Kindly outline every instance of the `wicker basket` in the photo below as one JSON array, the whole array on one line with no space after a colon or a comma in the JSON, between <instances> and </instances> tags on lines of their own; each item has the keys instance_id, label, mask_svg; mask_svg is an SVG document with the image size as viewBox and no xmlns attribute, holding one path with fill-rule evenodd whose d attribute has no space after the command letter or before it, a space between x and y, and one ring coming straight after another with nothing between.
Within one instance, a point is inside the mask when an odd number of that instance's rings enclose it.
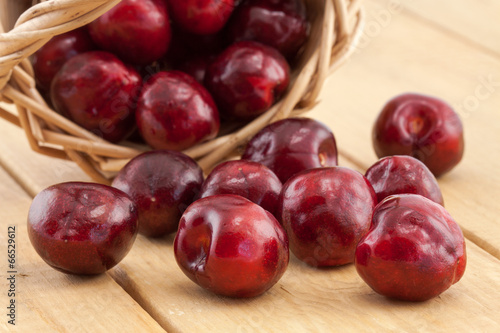
<instances>
[{"instance_id":1,"label":"wicker basket","mask_svg":"<svg viewBox=\"0 0 500 333\"><path fill-rule=\"evenodd\" d=\"M108 183L120 168L133 157L150 148L125 142L118 145L107 142L63 117L48 107L35 86L31 64L27 58L54 36L87 24L117 4L121 0L52 0L41 2L27 9L19 18L11 31L0 35L0 101L16 104L17 115L0 106L0 117L23 128L32 149L39 153L62 159L71 159L97 182ZM270 110L251 122L224 135L186 150L185 153L197 160L201 167L206 171L222 160L235 153L256 133L269 123L288 117L299 115L309 110L317 103L317 99L326 77L338 68L347 58L353 50L360 33L363 20L360 1L354 0L306 0L311 23L311 34L300 61L293 69L291 82L287 93ZM30 0L0 0L0 6L3 12L2 19L17 17L16 11L21 3ZM12 3L17 2L17 8Z\"/></svg>"}]
</instances>

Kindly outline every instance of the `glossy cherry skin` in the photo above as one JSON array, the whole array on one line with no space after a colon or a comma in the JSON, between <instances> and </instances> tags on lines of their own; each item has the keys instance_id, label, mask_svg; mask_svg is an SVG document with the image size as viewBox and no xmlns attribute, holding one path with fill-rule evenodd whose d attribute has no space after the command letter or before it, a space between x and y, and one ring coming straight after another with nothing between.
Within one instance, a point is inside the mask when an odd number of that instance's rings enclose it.
<instances>
[{"instance_id":1,"label":"glossy cherry skin","mask_svg":"<svg viewBox=\"0 0 500 333\"><path fill-rule=\"evenodd\" d=\"M93 22L89 24L89 31L93 40L103 49L115 54L125 62L136 65L145 65L159 59L165 55L168 49L171 38L171 30L167 6L164 0L122 0L121 2Z\"/></svg>"},{"instance_id":2,"label":"glossy cherry skin","mask_svg":"<svg viewBox=\"0 0 500 333\"><path fill-rule=\"evenodd\" d=\"M202 287L217 294L233 297L252 297L262 294L273 286L283 275L288 265L289 259L288 239L283 229L273 215L254 203L240 196L228 194L221 194L199 199L187 208L181 219L178 232L174 242L174 251L177 262L182 271L193 281Z\"/></svg>"},{"instance_id":3,"label":"glossy cherry skin","mask_svg":"<svg viewBox=\"0 0 500 333\"><path fill-rule=\"evenodd\" d=\"M136 238L138 226L138 215L134 204L128 196L120 190L104 185L91 183L73 182L55 184L47 188L36 195L30 207L28 218L28 236L34 248L44 261L56 270L71 274L100 274L113 267L123 259L131 248Z\"/></svg>"},{"instance_id":4,"label":"glossy cherry skin","mask_svg":"<svg viewBox=\"0 0 500 333\"><path fill-rule=\"evenodd\" d=\"M34 53L32 59L32 63L36 81L38 88L45 92L49 92L52 80L56 74L61 68L67 60L78 54L93 50L96 48L88 33L86 27L77 29L53 37L43 46Z\"/></svg>"},{"instance_id":5,"label":"glossy cherry skin","mask_svg":"<svg viewBox=\"0 0 500 333\"><path fill-rule=\"evenodd\" d=\"M437 177L449 171L459 163L463 155L464 148L463 127L460 119L453 109L445 102L433 97L416 94L403 94L392 99L386 104L376 120L373 130L373 145L378 158L393 155L410 155L422 161L431 171Z\"/></svg>"},{"instance_id":6,"label":"glossy cherry skin","mask_svg":"<svg viewBox=\"0 0 500 333\"><path fill-rule=\"evenodd\" d=\"M293 59L297 54L306 41L309 35L309 24L307 17L306 9L303 0L246 0L235 11L228 24L228 29L230 39L234 41L245 40L251 40L260 42L273 47L279 51L289 59Z\"/></svg>"},{"instance_id":7,"label":"glossy cherry skin","mask_svg":"<svg viewBox=\"0 0 500 333\"><path fill-rule=\"evenodd\" d=\"M134 129L134 115L137 97L139 93L142 81L140 75L132 68L127 66L116 57L110 53L102 51L93 51L78 55L68 60L54 78L51 88L51 97L54 108L60 113L86 129L111 142L118 142L128 136Z\"/></svg>"},{"instance_id":8,"label":"glossy cherry skin","mask_svg":"<svg viewBox=\"0 0 500 333\"><path fill-rule=\"evenodd\" d=\"M223 28L233 11L235 5L234 0L185 0L181 1L175 0L168 0L168 2L172 17L175 23L185 30L197 34L204 35L216 33Z\"/></svg>"},{"instance_id":9,"label":"glossy cherry skin","mask_svg":"<svg viewBox=\"0 0 500 333\"><path fill-rule=\"evenodd\" d=\"M464 237L459 227L447 211L440 205L422 196L413 194L402 194L387 197L374 209L372 224L368 233L362 238L357 246L355 266L362 279L376 292L387 297L411 301L424 301L439 295L461 279L464 273L466 265L466 254Z\"/></svg>"},{"instance_id":10,"label":"glossy cherry skin","mask_svg":"<svg viewBox=\"0 0 500 333\"><path fill-rule=\"evenodd\" d=\"M278 198L282 187L282 183L274 173L268 168L262 164L246 160L234 160L221 163L214 168L207 177L202 186L200 193L200 198L218 194L235 194L244 197L257 204L277 217Z\"/></svg>"},{"instance_id":11,"label":"glossy cherry skin","mask_svg":"<svg viewBox=\"0 0 500 333\"><path fill-rule=\"evenodd\" d=\"M122 168L113 181L112 186L119 189L128 194L136 205L139 216L139 233L149 237L159 237L177 231L179 220L186 207L191 204L198 193L203 182L203 174L201 169L195 161L186 155L179 152L164 150L158 150L141 154L134 158Z\"/></svg>"},{"instance_id":12,"label":"glossy cherry skin","mask_svg":"<svg viewBox=\"0 0 500 333\"><path fill-rule=\"evenodd\" d=\"M418 194L424 196L440 205L444 205L443 197L437 180L427 167L420 161L410 156L404 155L396 155L382 158L374 164L366 171L365 176L370 182L374 189L377 196L378 202L380 202L389 195L398 194Z\"/></svg>"},{"instance_id":13,"label":"glossy cherry skin","mask_svg":"<svg viewBox=\"0 0 500 333\"><path fill-rule=\"evenodd\" d=\"M283 183L296 173L308 169L320 167L329 167L337 165L337 151L335 139L330 129L323 124L315 120L307 118L289 118L268 125L258 132L248 143L241 158L264 164L274 172Z\"/></svg>"},{"instance_id":14,"label":"glossy cherry skin","mask_svg":"<svg viewBox=\"0 0 500 333\"><path fill-rule=\"evenodd\" d=\"M307 170L292 177L284 184L279 200L279 213L281 217L281 221L288 235L291 250L297 258L312 266L319 267L344 265L353 262L356 245L369 229L373 210L377 203L375 194L372 187L366 178L358 172L344 167L330 167Z\"/></svg>"},{"instance_id":15,"label":"glossy cherry skin","mask_svg":"<svg viewBox=\"0 0 500 333\"><path fill-rule=\"evenodd\" d=\"M272 48L256 42L242 41L233 44L220 53L207 68L205 79L205 85L212 95L220 109L221 114L228 119L248 120L254 118L268 110L280 97L288 87L289 81L290 69L286 60L279 52Z\"/></svg>"},{"instance_id":16,"label":"glossy cherry skin","mask_svg":"<svg viewBox=\"0 0 500 333\"><path fill-rule=\"evenodd\" d=\"M190 147L200 142L214 138L218 133L220 125L218 110L211 96L205 88L192 77L180 71L158 72L145 83L140 96L136 116L137 125L142 136L149 145L156 149L182 150Z\"/></svg>"}]
</instances>

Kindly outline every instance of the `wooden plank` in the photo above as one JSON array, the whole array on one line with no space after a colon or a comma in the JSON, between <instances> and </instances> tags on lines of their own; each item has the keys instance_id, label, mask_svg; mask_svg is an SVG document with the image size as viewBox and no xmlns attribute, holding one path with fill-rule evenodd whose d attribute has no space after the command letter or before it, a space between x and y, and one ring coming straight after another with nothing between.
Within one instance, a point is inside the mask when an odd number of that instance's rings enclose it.
<instances>
[{"instance_id":1,"label":"wooden plank","mask_svg":"<svg viewBox=\"0 0 500 333\"><path fill-rule=\"evenodd\" d=\"M158 240L150 240L140 236L131 252L110 274L131 296L167 330L192 332L197 329L205 331L233 331L238 332L329 331L333 327L340 331L364 331L383 330L414 331L416 326L422 332L429 330L466 332L472 330L493 331L500 323L494 310L500 305L495 295L500 285L500 262L471 243L467 242L469 263L464 279L441 296L426 303L407 303L391 301L377 295L361 281L352 265L326 270L318 270L306 267L293 258L288 271L280 282L262 297L246 300L231 299L218 297L202 290L185 277L175 263L172 247L172 236ZM29 176L31 174L18 170L38 165L42 171L49 168L41 162L45 159L31 152L23 140L13 139L17 144L13 146L18 154L11 157L27 161L15 170ZM60 161L51 160L50 167L57 165ZM0 130L5 134L4 128L9 125L0 124ZM350 165L344 158L342 165ZM47 178L42 178L44 183L50 182ZM35 179L27 184L38 183ZM52 178L52 183L57 182L57 178Z\"/></svg>"},{"instance_id":2,"label":"wooden plank","mask_svg":"<svg viewBox=\"0 0 500 333\"><path fill-rule=\"evenodd\" d=\"M500 210L497 200L500 195L499 155L500 143L500 61L489 55L428 26L404 12L392 19L391 23L379 29L377 34L372 33L372 37L365 34L364 41L350 61L331 77L325 86L322 95L323 101L312 111L311 116L323 121L331 126L336 136L339 149L366 168L377 160L371 144L371 129L377 115L387 100L403 92L417 92L437 96L451 104L459 114L464 122L466 147L464 159L456 169L438 180L443 191L446 207L461 225L467 236L489 252L500 258L500 229L497 222ZM376 1L367 1L366 6L370 14L385 9ZM496 23L500 31L500 24L497 19Z\"/></svg>"},{"instance_id":3,"label":"wooden plank","mask_svg":"<svg viewBox=\"0 0 500 333\"><path fill-rule=\"evenodd\" d=\"M401 9L417 15L419 19L432 23L458 38L462 38L467 43L476 47L480 47L487 51L500 57L500 31L498 28L498 21L500 17L500 2L496 0L444 0L438 1L426 0L394 1L378 0L380 3L387 4L386 7L390 7L389 3L397 3L401 4Z\"/></svg>"},{"instance_id":4,"label":"wooden plank","mask_svg":"<svg viewBox=\"0 0 500 333\"><path fill-rule=\"evenodd\" d=\"M119 330L123 332L166 332L107 274L91 277L70 276L54 270L41 259L32 247L27 235L26 218L31 199L5 171L0 168L0 246L3 255L0 276L2 283L1 303L4 310L0 326L0 331L37 332L106 332ZM15 247L16 251L15 286L12 290L16 295L8 295L7 289L11 289L5 280L11 276L7 261L8 226L15 226ZM8 323L6 306L10 305L11 299L15 300L16 312L15 327Z\"/></svg>"},{"instance_id":5,"label":"wooden plank","mask_svg":"<svg viewBox=\"0 0 500 333\"><path fill-rule=\"evenodd\" d=\"M500 303L496 295L500 287L500 262L471 243L467 242L469 263L463 280L435 299L422 303L411 303L389 300L373 292L358 276L353 265L330 269L319 270L307 267L293 257L285 275L272 289L260 297L252 299L234 299L219 297L203 290L185 277L176 264L173 252L172 237L162 240L149 240L140 236L136 245L145 250L134 252L127 261L112 270L112 276L168 330L184 332L203 331L226 332L317 332L321 331L358 332L392 331L415 332L469 332L473 331L492 332L499 327L500 321L496 309Z\"/></svg>"}]
</instances>

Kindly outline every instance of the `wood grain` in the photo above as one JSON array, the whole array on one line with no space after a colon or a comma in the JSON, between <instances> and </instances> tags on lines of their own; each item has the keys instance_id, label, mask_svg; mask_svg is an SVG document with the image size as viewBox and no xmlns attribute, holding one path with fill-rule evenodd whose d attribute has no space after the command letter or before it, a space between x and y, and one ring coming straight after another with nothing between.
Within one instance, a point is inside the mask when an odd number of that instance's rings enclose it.
<instances>
[{"instance_id":1,"label":"wood grain","mask_svg":"<svg viewBox=\"0 0 500 333\"><path fill-rule=\"evenodd\" d=\"M479 48L496 55L500 58L500 31L498 28L498 20L500 16L500 2L495 0L466 0L462 1L446 0L437 1L429 0L406 0L404 1L397 1L402 5L402 9L415 14L420 19L441 28L447 33L463 39L465 43L473 47ZM377 0L381 3L389 3L385 0Z\"/></svg>"},{"instance_id":2,"label":"wood grain","mask_svg":"<svg viewBox=\"0 0 500 333\"><path fill-rule=\"evenodd\" d=\"M4 170L0 168L0 246L3 255L0 276L2 283L1 302L4 314L0 323L0 331L37 332L79 332L114 331L118 329L123 332L165 332L162 328L107 274L91 277L82 277L63 274L49 267L38 255L32 247L27 235L26 218L31 199ZM7 226L14 226L16 230L16 267L15 282L16 326L14 327L7 323L4 306L8 306L11 298L7 295L8 284L4 281L10 276L7 265Z\"/></svg>"}]
</instances>

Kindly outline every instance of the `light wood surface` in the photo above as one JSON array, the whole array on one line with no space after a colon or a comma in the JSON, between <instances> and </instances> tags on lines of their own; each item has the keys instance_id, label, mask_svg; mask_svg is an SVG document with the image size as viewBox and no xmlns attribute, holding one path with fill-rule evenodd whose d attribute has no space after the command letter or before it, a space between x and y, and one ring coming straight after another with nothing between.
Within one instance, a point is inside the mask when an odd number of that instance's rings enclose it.
<instances>
[{"instance_id":1,"label":"light wood surface","mask_svg":"<svg viewBox=\"0 0 500 333\"><path fill-rule=\"evenodd\" d=\"M0 183L0 222L3 230L8 223L19 225L19 271L27 276L18 279L20 309L16 331L23 332L80 331L99 332L131 331L144 332L161 328L170 332L386 332L497 332L500 325L498 292L500 288L500 208L500 193L500 58L498 2L491 0L400 1L366 0L365 5L367 13L366 28L361 43L350 61L329 79L321 94L322 101L309 115L332 127L341 154L339 163L363 171L377 160L371 145L371 127L378 112L388 99L398 94L409 91L435 95L449 102L459 113L464 123L466 138L466 153L459 167L440 179L446 207L461 226L467 239L468 265L464 278L439 297L423 303L411 303L392 301L378 295L362 282L352 265L326 270L311 269L292 258L289 269L275 287L262 296L248 300L220 298L202 290L185 277L176 265L172 250L172 236L159 240L150 240L140 236L128 256L107 274L93 279L70 278L49 268L33 251L25 234L25 221L30 197L53 183L71 180L89 180L86 175L71 163L32 153L21 131L10 124L0 121ZM0 248L6 248L6 232L0 232ZM15 331L1 320L0 327ZM4 280L5 266L3 262L0 277Z\"/></svg>"}]
</instances>

